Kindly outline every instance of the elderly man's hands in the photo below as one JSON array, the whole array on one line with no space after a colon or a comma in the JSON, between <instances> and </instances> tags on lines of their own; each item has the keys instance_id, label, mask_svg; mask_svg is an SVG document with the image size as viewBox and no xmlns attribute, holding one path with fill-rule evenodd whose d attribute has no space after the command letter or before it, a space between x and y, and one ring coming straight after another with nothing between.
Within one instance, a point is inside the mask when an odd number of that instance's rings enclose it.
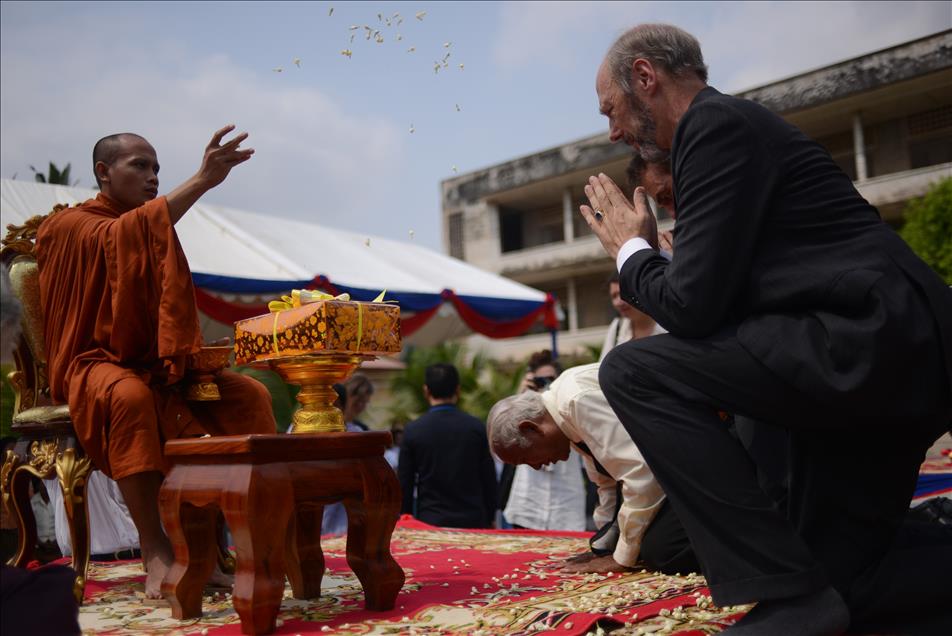
<instances>
[{"instance_id":1,"label":"elderly man's hands","mask_svg":"<svg viewBox=\"0 0 952 636\"><path fill-rule=\"evenodd\" d=\"M585 561L572 563L562 568L561 572L566 573L597 573L620 572L625 572L631 569L616 562L611 554L600 557L594 557Z\"/></svg>"},{"instance_id":2,"label":"elderly man's hands","mask_svg":"<svg viewBox=\"0 0 952 636\"><path fill-rule=\"evenodd\" d=\"M653 248L658 249L658 237L657 222L650 208L644 188L639 187L635 190L633 201L629 201L614 182L605 174L589 177L589 182L584 189L591 206L582 205L579 210L602 244L608 254L614 259L625 242L632 238L639 237L644 238Z\"/></svg>"}]
</instances>

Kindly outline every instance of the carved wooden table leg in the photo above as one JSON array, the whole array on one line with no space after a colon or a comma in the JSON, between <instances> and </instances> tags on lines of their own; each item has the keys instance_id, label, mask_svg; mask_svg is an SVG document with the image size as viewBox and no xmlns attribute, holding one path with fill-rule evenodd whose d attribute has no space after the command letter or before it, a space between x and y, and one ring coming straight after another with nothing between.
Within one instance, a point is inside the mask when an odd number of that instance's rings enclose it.
<instances>
[{"instance_id":1,"label":"carved wooden table leg","mask_svg":"<svg viewBox=\"0 0 952 636\"><path fill-rule=\"evenodd\" d=\"M160 491L160 510L163 524L172 544L175 560L162 584L162 595L169 601L173 617L180 620L202 616L202 595L204 586L214 568L216 557L216 522L218 507L206 499L195 502L208 504L200 507L193 504L190 498L190 472L194 473L194 466L175 466ZM194 486L201 486L203 482L199 481Z\"/></svg>"},{"instance_id":2,"label":"carved wooden table leg","mask_svg":"<svg viewBox=\"0 0 952 636\"><path fill-rule=\"evenodd\" d=\"M237 552L237 566L233 598L236 611L241 619L242 631L247 634L264 634L273 632L284 589L285 571L284 556L286 535L294 508L293 493L285 464L270 464L233 466L230 479L221 494L222 508L234 539Z\"/></svg>"},{"instance_id":3,"label":"carved wooden table leg","mask_svg":"<svg viewBox=\"0 0 952 636\"><path fill-rule=\"evenodd\" d=\"M298 503L293 522L289 525L285 551L285 565L294 598L303 600L320 597L322 579L325 568L325 561L320 542L324 505Z\"/></svg>"},{"instance_id":4,"label":"carved wooden table leg","mask_svg":"<svg viewBox=\"0 0 952 636\"><path fill-rule=\"evenodd\" d=\"M348 516L347 549L347 561L362 584L365 596L365 608L374 611L385 611L394 608L396 598L406 578L402 569L393 558L390 549L390 541L399 513L401 498L400 486L393 470L381 456L361 458L360 469L364 484L363 500L345 499L344 503Z\"/></svg>"}]
</instances>

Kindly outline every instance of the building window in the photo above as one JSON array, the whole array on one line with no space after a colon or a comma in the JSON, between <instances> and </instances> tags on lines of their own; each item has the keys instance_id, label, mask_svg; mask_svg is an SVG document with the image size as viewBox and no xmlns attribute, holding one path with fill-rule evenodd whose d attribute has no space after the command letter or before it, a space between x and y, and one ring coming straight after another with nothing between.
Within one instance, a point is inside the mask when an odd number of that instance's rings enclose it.
<instances>
[{"instance_id":1,"label":"building window","mask_svg":"<svg viewBox=\"0 0 952 636\"><path fill-rule=\"evenodd\" d=\"M854 150L854 143L852 130L839 133L816 139L816 141L826 148L834 161L847 176L853 181L857 180L856 163L856 156ZM873 160L873 151L875 147L875 131L868 127L864 127L865 152L867 168L867 178L875 175Z\"/></svg>"},{"instance_id":2,"label":"building window","mask_svg":"<svg viewBox=\"0 0 952 636\"><path fill-rule=\"evenodd\" d=\"M607 326L616 315L611 303L607 283L612 270L606 270L605 272L593 275L575 278L578 327L582 329L592 327Z\"/></svg>"},{"instance_id":3,"label":"building window","mask_svg":"<svg viewBox=\"0 0 952 636\"><path fill-rule=\"evenodd\" d=\"M449 249L450 256L462 260L464 259L463 213L459 212L448 215L448 227Z\"/></svg>"},{"instance_id":4,"label":"building window","mask_svg":"<svg viewBox=\"0 0 952 636\"><path fill-rule=\"evenodd\" d=\"M504 253L523 249L523 223L522 212L508 208L500 207L499 211L501 251Z\"/></svg>"},{"instance_id":5,"label":"building window","mask_svg":"<svg viewBox=\"0 0 952 636\"><path fill-rule=\"evenodd\" d=\"M952 104L908 116L910 167L914 169L940 164L952 161Z\"/></svg>"},{"instance_id":6,"label":"building window","mask_svg":"<svg viewBox=\"0 0 952 636\"><path fill-rule=\"evenodd\" d=\"M505 253L564 241L564 230L561 204L532 209L522 209L499 206L501 252Z\"/></svg>"}]
</instances>

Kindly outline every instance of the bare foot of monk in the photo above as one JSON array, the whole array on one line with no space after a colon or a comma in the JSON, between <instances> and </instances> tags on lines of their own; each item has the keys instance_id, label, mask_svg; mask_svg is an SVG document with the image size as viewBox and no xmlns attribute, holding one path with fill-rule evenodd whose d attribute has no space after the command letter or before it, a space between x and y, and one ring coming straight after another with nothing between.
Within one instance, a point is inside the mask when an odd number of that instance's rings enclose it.
<instances>
[{"instance_id":1,"label":"bare foot of monk","mask_svg":"<svg viewBox=\"0 0 952 636\"><path fill-rule=\"evenodd\" d=\"M146 564L146 568L147 572L145 586L145 599L162 599L161 586L164 579L174 561L173 554L170 545L166 544L148 552L148 555L143 549L143 559Z\"/></svg>"},{"instance_id":2,"label":"bare foot of monk","mask_svg":"<svg viewBox=\"0 0 952 636\"><path fill-rule=\"evenodd\" d=\"M234 583L234 577L223 572L218 564L216 564L214 569L208 580L207 585L209 587L223 589L227 589L230 593L233 589Z\"/></svg>"}]
</instances>

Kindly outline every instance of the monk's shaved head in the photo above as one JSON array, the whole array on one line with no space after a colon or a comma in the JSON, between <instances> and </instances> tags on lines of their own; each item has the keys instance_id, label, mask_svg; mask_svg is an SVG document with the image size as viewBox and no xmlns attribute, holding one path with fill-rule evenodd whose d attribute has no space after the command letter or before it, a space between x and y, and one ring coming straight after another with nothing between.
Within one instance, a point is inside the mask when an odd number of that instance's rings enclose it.
<instances>
[{"instance_id":1,"label":"monk's shaved head","mask_svg":"<svg viewBox=\"0 0 952 636\"><path fill-rule=\"evenodd\" d=\"M149 142L143 137L133 133L117 133L102 138L94 144L93 153L93 158L94 174L98 187L102 187L99 177L96 173L95 167L97 163L102 162L107 165L114 163L122 149L124 142L134 139Z\"/></svg>"}]
</instances>

